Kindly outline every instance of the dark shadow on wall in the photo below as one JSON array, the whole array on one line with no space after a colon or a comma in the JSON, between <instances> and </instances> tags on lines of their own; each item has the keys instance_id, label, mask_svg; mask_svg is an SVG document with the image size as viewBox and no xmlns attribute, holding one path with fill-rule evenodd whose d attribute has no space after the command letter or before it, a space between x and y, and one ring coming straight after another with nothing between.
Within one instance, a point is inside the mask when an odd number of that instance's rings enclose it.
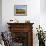
<instances>
[{"instance_id":1,"label":"dark shadow on wall","mask_svg":"<svg viewBox=\"0 0 46 46\"><path fill-rule=\"evenodd\" d=\"M0 33L2 30L2 0L0 0Z\"/></svg>"}]
</instances>

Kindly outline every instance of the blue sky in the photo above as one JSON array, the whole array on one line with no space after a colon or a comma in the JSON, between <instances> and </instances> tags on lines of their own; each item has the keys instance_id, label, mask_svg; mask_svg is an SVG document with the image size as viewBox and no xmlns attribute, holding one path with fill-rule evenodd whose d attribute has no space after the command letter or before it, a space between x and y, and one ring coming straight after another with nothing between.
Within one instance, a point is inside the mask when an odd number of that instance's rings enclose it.
<instances>
[{"instance_id":1,"label":"blue sky","mask_svg":"<svg viewBox=\"0 0 46 46\"><path fill-rule=\"evenodd\" d=\"M16 9L26 9L27 6L25 5L16 5L16 7L15 5Z\"/></svg>"}]
</instances>

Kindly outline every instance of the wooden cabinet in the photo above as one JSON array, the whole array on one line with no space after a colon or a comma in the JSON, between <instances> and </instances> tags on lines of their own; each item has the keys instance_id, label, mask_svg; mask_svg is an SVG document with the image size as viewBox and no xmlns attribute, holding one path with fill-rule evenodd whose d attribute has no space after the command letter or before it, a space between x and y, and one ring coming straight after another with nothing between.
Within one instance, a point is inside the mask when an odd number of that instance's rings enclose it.
<instances>
[{"instance_id":1,"label":"wooden cabinet","mask_svg":"<svg viewBox=\"0 0 46 46\"><path fill-rule=\"evenodd\" d=\"M10 32L11 30L13 41L20 43L24 43L23 44L22 46L33 46L33 30L31 29L33 29L32 25L34 24L32 23L6 23L10 26L8 27L9 29Z\"/></svg>"}]
</instances>

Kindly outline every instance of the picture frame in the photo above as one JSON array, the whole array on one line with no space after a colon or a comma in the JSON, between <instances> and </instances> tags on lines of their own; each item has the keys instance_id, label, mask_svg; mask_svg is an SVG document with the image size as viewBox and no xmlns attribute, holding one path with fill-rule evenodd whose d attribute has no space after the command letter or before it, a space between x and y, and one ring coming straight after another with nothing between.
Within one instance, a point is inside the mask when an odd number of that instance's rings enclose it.
<instances>
[{"instance_id":1,"label":"picture frame","mask_svg":"<svg viewBox=\"0 0 46 46\"><path fill-rule=\"evenodd\" d=\"M27 16L27 5L14 5L14 16Z\"/></svg>"}]
</instances>

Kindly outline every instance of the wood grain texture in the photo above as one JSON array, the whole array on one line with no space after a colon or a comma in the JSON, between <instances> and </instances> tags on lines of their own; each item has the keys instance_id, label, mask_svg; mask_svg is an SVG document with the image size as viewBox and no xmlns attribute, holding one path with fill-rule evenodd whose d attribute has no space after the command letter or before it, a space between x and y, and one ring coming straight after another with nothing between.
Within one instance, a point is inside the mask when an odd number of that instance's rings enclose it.
<instances>
[{"instance_id":1,"label":"wood grain texture","mask_svg":"<svg viewBox=\"0 0 46 46\"><path fill-rule=\"evenodd\" d=\"M19 32L27 32L28 33L27 36L28 34L27 41L27 45L25 43L25 46L29 46L33 46L33 30L31 29L33 29L32 25L34 24L32 23L7 23L9 26L9 32L10 30L13 34L14 31L14 33ZM15 39L15 36L14 37Z\"/></svg>"}]
</instances>

